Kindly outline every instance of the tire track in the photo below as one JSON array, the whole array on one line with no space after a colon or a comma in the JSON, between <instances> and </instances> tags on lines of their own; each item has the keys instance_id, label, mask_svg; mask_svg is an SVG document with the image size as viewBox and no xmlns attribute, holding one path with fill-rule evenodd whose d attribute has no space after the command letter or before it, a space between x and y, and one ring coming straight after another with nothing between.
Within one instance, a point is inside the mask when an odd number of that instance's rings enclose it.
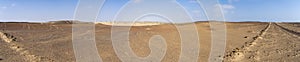
<instances>
[{"instance_id":1,"label":"tire track","mask_svg":"<svg viewBox=\"0 0 300 62\"><path fill-rule=\"evenodd\" d=\"M254 45L256 45L256 42L259 40L256 40L260 38L261 40L263 35L264 36L269 29L272 24L271 22L269 23L268 24L262 31L261 30L258 36L257 34L257 36L253 38L253 41L245 42L245 44L244 45L240 47L235 49L232 51L226 54L228 55L224 56L224 59L227 59L227 61L236 61L240 60L244 58L244 52L249 51L249 48ZM224 62L224 60L222 61Z\"/></svg>"},{"instance_id":2,"label":"tire track","mask_svg":"<svg viewBox=\"0 0 300 62\"><path fill-rule=\"evenodd\" d=\"M297 36L300 36L300 32L299 32L292 30L291 30L280 25L276 23L275 24L275 25L288 32L289 33L293 34Z\"/></svg>"},{"instance_id":3,"label":"tire track","mask_svg":"<svg viewBox=\"0 0 300 62\"><path fill-rule=\"evenodd\" d=\"M29 50L27 50L19 45L20 44L13 42L17 40L15 37L6 33L0 32L0 38L9 45L9 48L13 50L23 56L25 56L25 60L27 60L29 62L40 62L42 59L42 57L35 55L30 53ZM48 59L46 59L52 61L54 60Z\"/></svg>"}]
</instances>

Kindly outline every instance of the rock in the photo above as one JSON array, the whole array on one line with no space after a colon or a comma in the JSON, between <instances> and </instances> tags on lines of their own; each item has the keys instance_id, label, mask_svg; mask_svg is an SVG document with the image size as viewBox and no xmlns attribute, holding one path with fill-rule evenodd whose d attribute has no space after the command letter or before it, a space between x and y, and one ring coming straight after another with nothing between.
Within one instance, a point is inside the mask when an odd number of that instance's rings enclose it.
<instances>
[{"instance_id":1,"label":"rock","mask_svg":"<svg viewBox=\"0 0 300 62\"><path fill-rule=\"evenodd\" d=\"M248 38L248 36L243 37L246 38Z\"/></svg>"}]
</instances>

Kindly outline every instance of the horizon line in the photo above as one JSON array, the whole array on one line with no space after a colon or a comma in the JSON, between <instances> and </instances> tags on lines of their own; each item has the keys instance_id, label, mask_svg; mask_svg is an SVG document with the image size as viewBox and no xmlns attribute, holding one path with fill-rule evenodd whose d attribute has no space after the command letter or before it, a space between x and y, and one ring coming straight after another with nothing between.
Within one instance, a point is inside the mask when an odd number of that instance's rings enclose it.
<instances>
[{"instance_id":1,"label":"horizon line","mask_svg":"<svg viewBox=\"0 0 300 62\"><path fill-rule=\"evenodd\" d=\"M281 21L275 20L277 21L273 20L271 21L269 20L252 20L244 21L246 20L242 21L243 20L239 21L231 21L227 20L223 21L213 20L196 20L198 21L195 20L191 22L215 22L213 21L222 22L300 22L300 19L299 21L297 20L291 20L285 21ZM62 19L58 20L47 20L43 21L39 20L0 20L0 22L28 22L43 23L52 22L67 21L74 21L83 22L87 22L85 21L76 20L72 19L74 20L70 19ZM93 22L121 22L119 23L124 22L131 22L129 21L104 21L96 20ZM162 23L166 23L167 22L155 21L134 21L137 22L154 22L158 23L158 22Z\"/></svg>"}]
</instances>

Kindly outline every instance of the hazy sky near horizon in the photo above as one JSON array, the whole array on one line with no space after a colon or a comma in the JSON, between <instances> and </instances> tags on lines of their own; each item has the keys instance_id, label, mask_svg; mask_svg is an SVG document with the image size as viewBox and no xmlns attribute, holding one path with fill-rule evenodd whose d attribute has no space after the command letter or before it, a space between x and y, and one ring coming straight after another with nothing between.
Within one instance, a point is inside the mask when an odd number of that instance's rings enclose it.
<instances>
[{"instance_id":1,"label":"hazy sky near horizon","mask_svg":"<svg viewBox=\"0 0 300 62\"><path fill-rule=\"evenodd\" d=\"M226 18L226 20L231 21L277 21L281 22L283 21L296 22L300 22L300 0L219 0ZM74 12L76 8L78 1L79 0L0 0L0 22L11 21L22 21L41 22L57 20L66 20L73 19ZM98 16L98 21L111 21L123 5L127 3L130 0L106 0L106 1ZM207 20L201 7L197 4L196 0L177 0L177 2L181 4L188 12L192 17L195 20ZM138 1L143 1L141 0L135 0ZM151 18L148 19L151 20Z\"/></svg>"}]
</instances>

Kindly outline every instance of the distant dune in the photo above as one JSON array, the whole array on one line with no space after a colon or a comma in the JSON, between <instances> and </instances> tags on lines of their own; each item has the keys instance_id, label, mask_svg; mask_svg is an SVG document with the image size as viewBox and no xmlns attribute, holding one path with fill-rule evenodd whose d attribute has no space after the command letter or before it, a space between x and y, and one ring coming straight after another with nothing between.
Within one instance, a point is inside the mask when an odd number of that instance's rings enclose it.
<instances>
[{"instance_id":1,"label":"distant dune","mask_svg":"<svg viewBox=\"0 0 300 62\"><path fill-rule=\"evenodd\" d=\"M151 22L139 22L133 23L119 22L115 23L109 22L95 22L95 24L101 24L108 25L121 26L146 26L159 25L163 24L165 23Z\"/></svg>"}]
</instances>

